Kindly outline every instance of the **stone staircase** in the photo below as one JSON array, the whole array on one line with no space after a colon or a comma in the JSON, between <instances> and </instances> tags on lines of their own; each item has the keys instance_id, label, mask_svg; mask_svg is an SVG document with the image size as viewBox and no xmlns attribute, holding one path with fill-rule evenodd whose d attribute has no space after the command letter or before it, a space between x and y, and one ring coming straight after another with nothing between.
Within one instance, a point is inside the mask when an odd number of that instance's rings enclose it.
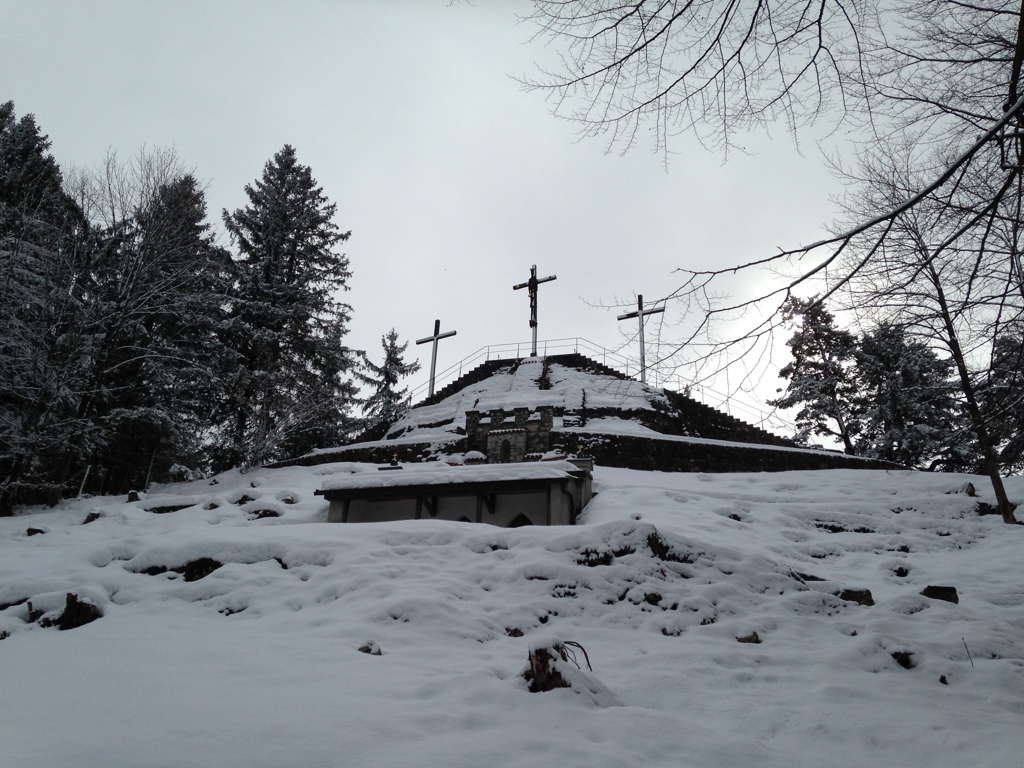
<instances>
[{"instance_id":1,"label":"stone staircase","mask_svg":"<svg viewBox=\"0 0 1024 768\"><path fill-rule=\"evenodd\" d=\"M494 359L482 363L465 374L436 391L433 396L427 397L412 407L418 407L437 404L456 392L470 385L484 380L503 368L515 368L520 364L518 360Z\"/></svg>"},{"instance_id":2,"label":"stone staircase","mask_svg":"<svg viewBox=\"0 0 1024 768\"><path fill-rule=\"evenodd\" d=\"M584 413L586 399L585 390L581 387L571 389L566 395L565 400L565 408L562 420L563 427L575 427L584 426L585 422Z\"/></svg>"}]
</instances>

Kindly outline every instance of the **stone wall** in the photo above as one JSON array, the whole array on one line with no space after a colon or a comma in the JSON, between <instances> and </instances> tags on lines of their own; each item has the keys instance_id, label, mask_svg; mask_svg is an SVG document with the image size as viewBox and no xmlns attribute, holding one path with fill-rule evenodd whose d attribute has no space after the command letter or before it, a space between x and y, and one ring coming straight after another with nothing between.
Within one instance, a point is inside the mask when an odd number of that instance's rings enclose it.
<instances>
[{"instance_id":1,"label":"stone wall","mask_svg":"<svg viewBox=\"0 0 1024 768\"><path fill-rule=\"evenodd\" d=\"M551 434L552 444L574 453L579 447L600 466L672 472L751 472L832 469L907 469L887 462L862 459L828 451L776 450L768 446L752 445L747 446L663 440L643 437L555 431ZM381 464L389 462L396 453L400 462L409 463L441 459L446 455L474 450L468 447L465 439L457 439L439 446L426 443L405 443L389 446L355 447L310 455L269 465L275 467L298 465L308 466L334 462L365 462Z\"/></svg>"},{"instance_id":2,"label":"stone wall","mask_svg":"<svg viewBox=\"0 0 1024 768\"><path fill-rule=\"evenodd\" d=\"M643 437L573 432L569 433L553 432L552 445L561 445L565 450L576 451L580 447L586 455L593 456L597 465L635 469L671 472L765 472L848 468L853 469L906 469L898 465L881 461L863 459L829 451L775 450L768 446L752 445L724 445L712 443L662 440Z\"/></svg>"},{"instance_id":3,"label":"stone wall","mask_svg":"<svg viewBox=\"0 0 1024 768\"><path fill-rule=\"evenodd\" d=\"M492 463L498 463L497 454L492 455L494 450L500 450L501 442L488 438L492 431L506 431L511 447L515 448L516 454L543 453L550 449L550 437L553 425L553 406L541 406L532 412L526 407L521 407L510 410L500 409L492 409L486 416L478 411L466 411L466 442L467 450L476 450L486 454ZM513 437L513 430L520 431L523 437Z\"/></svg>"}]
</instances>

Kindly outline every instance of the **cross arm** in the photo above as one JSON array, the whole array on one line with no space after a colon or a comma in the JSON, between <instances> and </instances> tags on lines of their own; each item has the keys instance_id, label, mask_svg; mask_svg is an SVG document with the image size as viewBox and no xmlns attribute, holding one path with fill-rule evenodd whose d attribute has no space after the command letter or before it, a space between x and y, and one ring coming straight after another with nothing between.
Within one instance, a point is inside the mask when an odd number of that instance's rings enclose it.
<instances>
[{"instance_id":1,"label":"cross arm","mask_svg":"<svg viewBox=\"0 0 1024 768\"><path fill-rule=\"evenodd\" d=\"M663 313L665 310L664 306L658 308L644 309L643 304L643 297L641 293L637 297L637 310L632 312L626 313L618 316L617 320L621 321L621 320L633 318L642 318L647 315L659 313Z\"/></svg>"},{"instance_id":2,"label":"cross arm","mask_svg":"<svg viewBox=\"0 0 1024 768\"><path fill-rule=\"evenodd\" d=\"M636 318L642 315L646 316L652 314L662 313L666 310L663 308L654 308L641 311L635 311L618 316L616 320L622 320L632 318Z\"/></svg>"},{"instance_id":3,"label":"cross arm","mask_svg":"<svg viewBox=\"0 0 1024 768\"><path fill-rule=\"evenodd\" d=\"M431 342L433 341L455 336L458 332L453 330L445 333L434 336L427 337L416 341L417 345Z\"/></svg>"},{"instance_id":4,"label":"cross arm","mask_svg":"<svg viewBox=\"0 0 1024 768\"><path fill-rule=\"evenodd\" d=\"M556 275L552 275L543 278L539 278L534 281L533 280L514 285L512 289L516 290L530 287L532 281L537 284L548 282L558 279Z\"/></svg>"}]
</instances>

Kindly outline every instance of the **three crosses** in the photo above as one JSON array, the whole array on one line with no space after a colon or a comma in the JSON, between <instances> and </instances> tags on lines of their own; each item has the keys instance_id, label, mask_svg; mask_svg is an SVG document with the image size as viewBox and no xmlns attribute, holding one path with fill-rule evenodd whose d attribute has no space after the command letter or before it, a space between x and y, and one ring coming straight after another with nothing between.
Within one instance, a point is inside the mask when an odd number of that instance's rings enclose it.
<instances>
[{"instance_id":1,"label":"three crosses","mask_svg":"<svg viewBox=\"0 0 1024 768\"><path fill-rule=\"evenodd\" d=\"M514 285L513 290L527 288L530 302L530 325L532 332L532 343L531 356L537 357L537 330L538 288L540 284L556 280L558 276L552 275L538 279L536 265L531 265L530 278L525 282ZM644 319L648 315L664 312L664 307L644 309L642 295L637 296L637 310L618 316L618 321L636 317L639 321L639 333L641 372L641 382L646 384L646 372L644 330ZM428 397L434 395L437 348L438 341L456 335L456 331L440 333L440 320L436 319L432 335L416 341L417 345L432 342L432 351Z\"/></svg>"}]
</instances>

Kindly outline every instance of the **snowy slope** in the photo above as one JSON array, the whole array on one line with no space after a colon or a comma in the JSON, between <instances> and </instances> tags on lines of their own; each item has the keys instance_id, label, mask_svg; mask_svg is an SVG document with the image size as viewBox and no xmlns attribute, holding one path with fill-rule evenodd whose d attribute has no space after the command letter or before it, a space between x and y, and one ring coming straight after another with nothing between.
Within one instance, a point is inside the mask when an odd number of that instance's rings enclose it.
<instances>
[{"instance_id":1,"label":"snowy slope","mask_svg":"<svg viewBox=\"0 0 1024 768\"><path fill-rule=\"evenodd\" d=\"M210 481L165 487L139 502L89 498L0 520L0 605L29 598L35 610L59 614L69 590L102 608L103 618L66 632L29 622L26 602L0 610L0 756L2 766L641 766L1020 766L1024 709L1024 592L1020 568L1024 530L975 513L963 487L970 480L988 502L982 479L938 474L847 471L701 475L649 473L597 468L595 498L576 528L512 529L432 521L363 525L325 524L326 505L312 490L366 467L333 464L229 474ZM529 648L553 639L574 640L585 646L604 696L573 692L529 693L522 676ZM191 582L174 570L204 557L223 565ZM956 586L959 605L922 597L927 585ZM852 589L870 590L873 606L838 596ZM1011 478L1011 497L1024 499L1024 481ZM358 652L361 646L381 649L380 657ZM736 641L757 632L760 644Z\"/></svg>"},{"instance_id":2,"label":"snowy slope","mask_svg":"<svg viewBox=\"0 0 1024 768\"><path fill-rule=\"evenodd\" d=\"M429 446L436 453L444 453L443 447L461 439L465 432L466 412L474 409L483 413L499 408L507 412L519 407L534 409L540 406L553 406L558 414L554 418L554 430L595 435L640 437L679 442L748 448L759 440L769 436L729 417L723 418L733 426L724 429L721 423L710 426L710 433L722 438L723 429L728 437L739 426L738 440L695 437L663 433L641 423L637 413L660 411L685 422L687 417L678 412L662 390L607 374L552 362L548 365L547 388L542 389L543 358L526 358L492 372L483 380L469 383L436 403L412 408L391 426L386 439L360 442L313 451L316 455L337 454L343 456L346 451L379 448L388 449L406 445ZM771 450L792 451L821 457L822 450L770 445ZM585 408L589 415L584 426L580 422L580 413ZM686 429L709 428L687 424Z\"/></svg>"}]
</instances>

